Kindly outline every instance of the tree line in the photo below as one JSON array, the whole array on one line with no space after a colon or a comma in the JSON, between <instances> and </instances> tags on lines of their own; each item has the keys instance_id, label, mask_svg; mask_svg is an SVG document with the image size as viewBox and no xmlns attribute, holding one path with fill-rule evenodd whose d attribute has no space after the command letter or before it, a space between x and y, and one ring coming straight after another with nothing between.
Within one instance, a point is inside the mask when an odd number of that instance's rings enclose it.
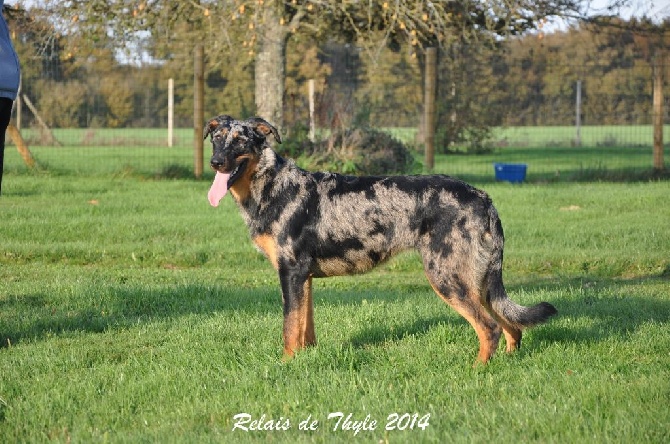
<instances>
[{"instance_id":1,"label":"tree line","mask_svg":"<svg viewBox=\"0 0 670 444\"><path fill-rule=\"evenodd\" d=\"M593 125L650 123L652 64L655 59L665 60L662 50L668 43L670 21L614 20L606 24L582 22L563 31L520 33L492 39L455 38L439 42L438 95L438 126L442 145L485 136L491 126L566 125L574 123L576 83L582 81L583 123ZM22 66L22 91L36 104L42 118L53 127L158 127L167 124L167 78L174 78L176 126L192 126L193 41L187 38L193 34L192 23L173 23L168 44L159 47L154 36L136 36L133 47L121 47L103 33L86 42L72 34L44 32L55 25L42 14L20 10L8 18ZM333 127L365 124L380 127L417 127L420 123L423 95L423 48L411 40L388 41L370 54L369 42L361 42L361 37L342 38L344 31L320 39L309 33L297 33L286 41L282 105L284 126L290 128L308 124L307 80L316 79L316 114L320 127ZM224 38L235 39L232 44L206 48L205 111L211 113L223 112L244 117L257 114L259 98L254 33L231 33ZM71 24L81 20L72 15Z\"/></svg>"}]
</instances>

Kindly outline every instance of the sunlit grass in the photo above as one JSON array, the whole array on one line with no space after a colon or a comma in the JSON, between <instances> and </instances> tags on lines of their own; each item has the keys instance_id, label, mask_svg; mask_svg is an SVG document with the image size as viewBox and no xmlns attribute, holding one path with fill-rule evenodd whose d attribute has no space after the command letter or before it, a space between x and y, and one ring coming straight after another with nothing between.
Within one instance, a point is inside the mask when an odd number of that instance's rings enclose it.
<instances>
[{"instance_id":1,"label":"sunlit grass","mask_svg":"<svg viewBox=\"0 0 670 444\"><path fill-rule=\"evenodd\" d=\"M669 441L670 313L670 215L668 182L605 183L535 181L521 185L495 183L478 172L475 156L459 160L464 175L473 177L493 197L506 230L505 279L511 298L526 305L545 300L556 306L560 314L548 324L526 332L522 349L512 355L499 352L487 367L472 368L478 344L472 327L437 298L426 281L417 254L406 253L367 275L317 280L314 286L317 345L288 362L281 361L281 297L277 278L269 263L255 250L230 197L216 210L206 203L208 180L154 180L152 174L127 173L115 155L79 158L74 148L39 148L34 153L55 167L31 174L12 163L4 178L0 215L0 442L351 442L356 431L328 416L339 412L369 426L354 436L362 442L665 442ZM260 431L233 430L239 413L288 426L288 430ZM450 169L452 157L439 157L438 171ZM300 430L300 422L309 418L317 430ZM395 430L384 430L395 413L397 420Z\"/></svg>"}]
</instances>

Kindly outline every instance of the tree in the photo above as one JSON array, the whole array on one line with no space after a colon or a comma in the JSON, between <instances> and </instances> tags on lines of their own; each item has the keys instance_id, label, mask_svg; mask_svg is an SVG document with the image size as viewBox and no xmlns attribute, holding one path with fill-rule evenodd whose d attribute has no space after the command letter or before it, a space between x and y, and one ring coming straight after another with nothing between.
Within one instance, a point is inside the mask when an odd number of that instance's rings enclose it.
<instances>
[{"instance_id":1,"label":"tree","mask_svg":"<svg viewBox=\"0 0 670 444\"><path fill-rule=\"evenodd\" d=\"M374 60L385 46L396 46L403 41L416 48L447 44L456 40L489 41L497 36L522 33L549 16L577 13L579 0L515 0L464 0L444 2L420 0L399 1L377 0L362 2L355 0L236 0L224 1L136 0L44 0L47 9L61 19L57 28L65 32L83 36L79 43L102 41L104 36L112 36L115 44L132 45L150 35L153 42L152 56L162 58L169 55L169 44L175 40L202 42L206 47L210 62L226 64L227 59L235 59L250 53L255 56L255 100L257 113L279 125L283 122L282 104L284 88L286 44L291 35L298 33L310 35L317 39L336 36L358 44Z\"/></svg>"},{"instance_id":2,"label":"tree","mask_svg":"<svg viewBox=\"0 0 670 444\"><path fill-rule=\"evenodd\" d=\"M375 63L363 63L363 81L356 92L358 103L365 104L357 113L365 115L370 123L378 127L405 127L410 126L416 115L420 115L423 101L421 77L421 70L415 53L410 51L405 44L397 51L384 51L377 59ZM415 81L407 81L411 78Z\"/></svg>"}]
</instances>

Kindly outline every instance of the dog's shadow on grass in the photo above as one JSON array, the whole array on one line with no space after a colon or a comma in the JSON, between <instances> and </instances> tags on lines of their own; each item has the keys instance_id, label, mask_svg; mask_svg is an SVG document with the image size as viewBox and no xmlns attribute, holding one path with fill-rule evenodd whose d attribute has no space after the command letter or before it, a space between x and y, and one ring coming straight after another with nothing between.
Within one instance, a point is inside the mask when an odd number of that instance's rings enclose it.
<instances>
[{"instance_id":1,"label":"dog's shadow on grass","mask_svg":"<svg viewBox=\"0 0 670 444\"><path fill-rule=\"evenodd\" d=\"M445 312L442 316L438 316L422 319L403 325L390 325L381 323L370 326L365 326L363 329L352 335L350 342L353 347L358 348L366 348L372 346L378 346L387 343L400 341L407 337L414 336L423 336L430 332L432 329L451 321Z\"/></svg>"},{"instance_id":2,"label":"dog's shadow on grass","mask_svg":"<svg viewBox=\"0 0 670 444\"><path fill-rule=\"evenodd\" d=\"M247 288L219 285L187 285L153 288L120 285L108 286L103 289L82 287L65 300L59 300L46 292L17 296L10 296L0 301L0 310L4 316L0 320L0 348L5 348L26 340L39 340L75 332L100 333L112 329L121 329L152 322L167 322L187 315L208 315L224 312L242 311L253 314L274 311L281 314L281 298L277 289L268 287Z\"/></svg>"},{"instance_id":3,"label":"dog's shadow on grass","mask_svg":"<svg viewBox=\"0 0 670 444\"><path fill-rule=\"evenodd\" d=\"M603 341L612 338L626 338L649 323L670 323L670 299L654 296L654 293L670 288L670 281L665 276L629 279L611 278L579 278L544 281L540 280L519 286L526 291L540 290L549 295L559 295L551 301L558 309L558 316L535 330L533 334L536 340L551 342L582 343L586 342L591 343Z\"/></svg>"},{"instance_id":4,"label":"dog's shadow on grass","mask_svg":"<svg viewBox=\"0 0 670 444\"><path fill-rule=\"evenodd\" d=\"M607 278L587 280L583 278L538 280L528 283L508 286L508 292L513 300L517 291L539 293L558 308L558 315L546 324L533 329L533 343L524 342L524 349L532 349L544 342L590 343L604 341L611 338L625 338L650 322L670 323L670 300L655 297L645 290L648 285L670 288L670 281L665 276L657 277L630 279L617 279ZM461 328L470 328L466 321L455 315L446 315L453 311L445 305L445 311L434 316L421 319L401 325L391 325L383 322L363 327L351 339L351 344L355 347L362 348L381 345L390 341L399 341L408 336L419 336L427 334L434 328L446 324L452 324ZM524 301L523 305L531 305L541 301L537 299L532 301Z\"/></svg>"},{"instance_id":5,"label":"dog's shadow on grass","mask_svg":"<svg viewBox=\"0 0 670 444\"><path fill-rule=\"evenodd\" d=\"M670 286L670 280L665 276L627 279L621 278L578 278L554 284L537 283L544 288L561 295L555 302L560 317L554 322L550 322L537 331L538 337L549 342L584 343L600 342L613 338L627 339L634 333L650 323L670 323L670 299L663 297Z\"/></svg>"},{"instance_id":6,"label":"dog's shadow on grass","mask_svg":"<svg viewBox=\"0 0 670 444\"><path fill-rule=\"evenodd\" d=\"M101 333L108 330L128 328L142 323L168 322L183 316L241 312L252 315L271 314L281 320L281 296L278 288L270 285L244 288L220 284L206 285L186 285L151 288L121 285L107 287L103 289L81 288L69 299L59 302L46 293L7 297L0 302L0 349L27 340L40 340L73 332ZM537 280L507 288L513 300L517 290L539 294L557 307L560 315L555 319L533 331L535 342L586 342L601 341L611 337L625 337L650 322L670 323L670 300L654 297L645 290L646 285L670 286L670 281L664 277L625 280L604 278L586 282L580 278L553 280ZM467 322L451 312L447 304L433 314L399 324L387 322L382 315L350 332L350 342L354 347L363 348L401 340L408 336L423 336L442 324L452 324L468 328ZM365 299L390 303L414 300L417 294L383 286L372 295L356 291L327 290L327 297L317 296L316 306L340 306L358 309ZM541 300L521 301L529 305ZM432 293L428 285L425 292Z\"/></svg>"}]
</instances>

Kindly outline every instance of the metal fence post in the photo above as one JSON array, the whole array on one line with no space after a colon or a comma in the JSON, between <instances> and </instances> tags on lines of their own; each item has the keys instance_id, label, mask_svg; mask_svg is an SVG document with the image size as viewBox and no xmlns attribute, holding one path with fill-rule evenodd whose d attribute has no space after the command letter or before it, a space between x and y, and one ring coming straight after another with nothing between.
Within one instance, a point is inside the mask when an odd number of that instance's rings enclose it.
<instances>
[{"instance_id":1,"label":"metal fence post","mask_svg":"<svg viewBox=\"0 0 670 444\"><path fill-rule=\"evenodd\" d=\"M664 170L663 147L663 71L663 66L661 62L661 58L657 56L653 62L653 100L652 112L653 126L653 168L658 171Z\"/></svg>"},{"instance_id":2,"label":"metal fence post","mask_svg":"<svg viewBox=\"0 0 670 444\"><path fill-rule=\"evenodd\" d=\"M577 79L576 88L575 123L576 129L575 146L581 146L581 113L582 91L582 81Z\"/></svg>"},{"instance_id":3,"label":"metal fence post","mask_svg":"<svg viewBox=\"0 0 670 444\"><path fill-rule=\"evenodd\" d=\"M168 147L173 147L174 141L174 79L169 77L168 84L168 119L167 123L168 129Z\"/></svg>"}]
</instances>

